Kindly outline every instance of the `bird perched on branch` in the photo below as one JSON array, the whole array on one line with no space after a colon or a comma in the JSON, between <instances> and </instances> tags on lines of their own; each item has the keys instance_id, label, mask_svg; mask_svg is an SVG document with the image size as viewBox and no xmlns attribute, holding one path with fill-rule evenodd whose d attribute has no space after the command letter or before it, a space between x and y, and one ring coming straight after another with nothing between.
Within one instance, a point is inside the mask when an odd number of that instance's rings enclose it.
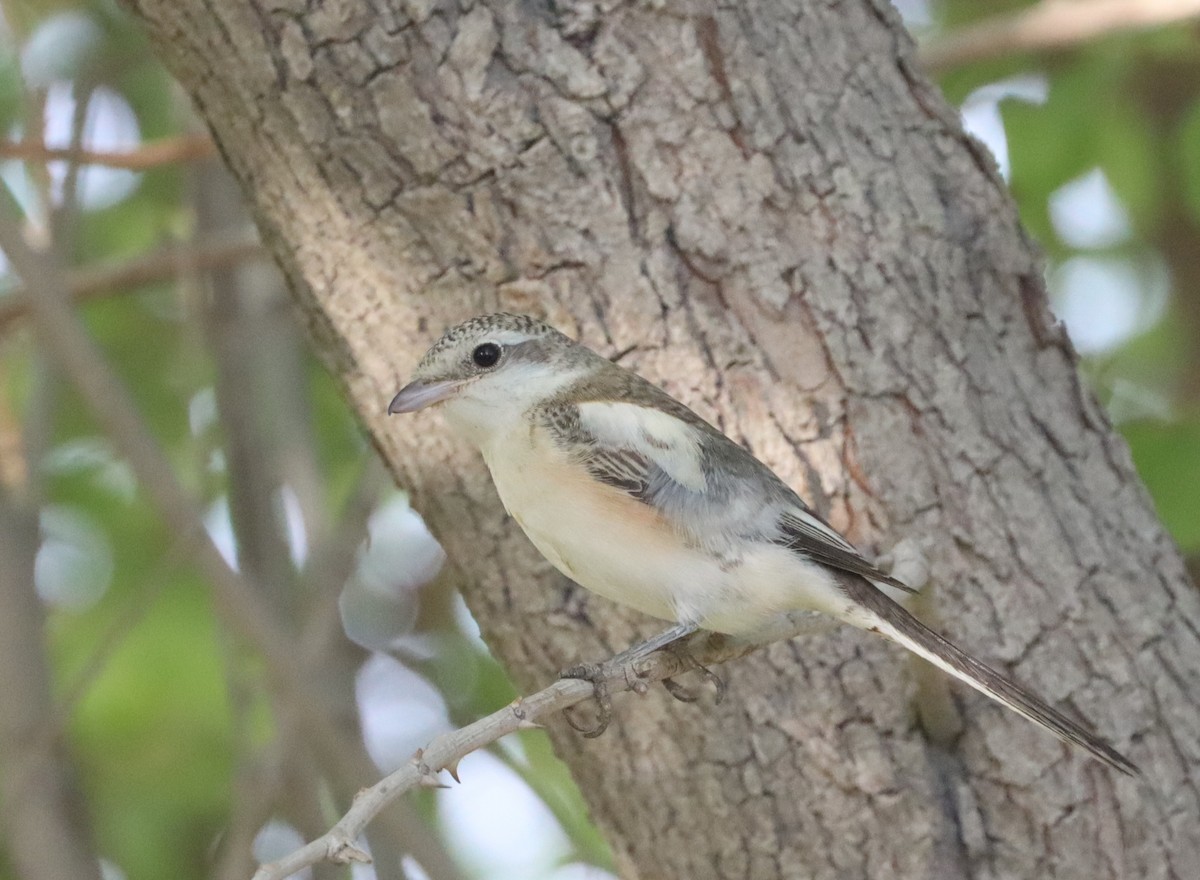
<instances>
[{"instance_id":1,"label":"bird perched on branch","mask_svg":"<svg viewBox=\"0 0 1200 880\"><path fill-rule=\"evenodd\" d=\"M910 588L868 561L763 463L664 391L531 317L498 313L472 319L447 331L422 358L413 378L391 401L388 413L408 413L438 404L454 430L481 450L504 505L536 547L557 569L590 591L677 625L622 656L642 656L704 629L752 640L792 611L816 611L889 639L1123 773L1136 774L1136 767L1107 743L919 622L890 596Z\"/></svg>"}]
</instances>

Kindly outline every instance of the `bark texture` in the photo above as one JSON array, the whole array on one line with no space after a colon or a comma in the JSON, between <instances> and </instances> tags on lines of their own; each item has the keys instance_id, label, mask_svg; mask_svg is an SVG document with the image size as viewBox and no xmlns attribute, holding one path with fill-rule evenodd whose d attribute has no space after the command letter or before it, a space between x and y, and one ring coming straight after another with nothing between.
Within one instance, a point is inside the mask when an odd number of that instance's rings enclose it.
<instances>
[{"instance_id":1,"label":"bark texture","mask_svg":"<svg viewBox=\"0 0 1200 880\"><path fill-rule=\"evenodd\" d=\"M883 547L905 535L923 538L933 571L923 616L965 646L1091 722L1146 770L1147 783L1119 778L1007 712L957 687L951 700L893 647L849 630L782 643L725 669L732 695L722 707L680 705L659 692L618 703L618 723L598 741L551 729L628 878L974 877L1157 878L1196 876L1200 859L1199 602L1133 471L1126 449L1079 380L1071 348L1047 312L1039 264L992 164L912 63L912 46L887 2L436 2L432 0L130 0L210 125L298 294L309 322L377 444L460 569L466 595L492 647L523 690L544 684L564 664L602 657L661 626L582 594L555 574L504 515L480 460L448 436L435 415L385 421L386 402L445 324L494 308L534 312L663 385L762 456L862 547ZM945 706L962 708L962 727L945 721Z\"/></svg>"}]
</instances>

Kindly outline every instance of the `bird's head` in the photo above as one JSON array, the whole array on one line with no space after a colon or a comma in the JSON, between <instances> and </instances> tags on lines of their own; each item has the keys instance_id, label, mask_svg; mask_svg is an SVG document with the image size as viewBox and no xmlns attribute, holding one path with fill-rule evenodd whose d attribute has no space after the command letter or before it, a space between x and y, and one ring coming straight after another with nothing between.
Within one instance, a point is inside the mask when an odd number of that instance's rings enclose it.
<instances>
[{"instance_id":1,"label":"bird's head","mask_svg":"<svg viewBox=\"0 0 1200 880\"><path fill-rule=\"evenodd\" d=\"M439 403L451 425L481 444L490 433L508 426L541 401L550 398L604 360L545 323L527 316L501 313L477 317L449 329L423 356L410 382L393 398L388 409L389 414L414 412Z\"/></svg>"}]
</instances>

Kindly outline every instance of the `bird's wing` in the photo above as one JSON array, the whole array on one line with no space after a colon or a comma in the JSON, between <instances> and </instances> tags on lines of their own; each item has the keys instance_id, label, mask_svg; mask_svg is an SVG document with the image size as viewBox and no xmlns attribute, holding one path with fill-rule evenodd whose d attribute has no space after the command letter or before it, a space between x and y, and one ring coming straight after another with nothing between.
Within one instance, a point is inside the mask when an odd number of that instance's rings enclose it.
<instances>
[{"instance_id":1,"label":"bird's wing","mask_svg":"<svg viewBox=\"0 0 1200 880\"><path fill-rule=\"evenodd\" d=\"M901 581L881 571L861 555L837 532L814 513L797 496L795 505L784 511L780 518L780 527L783 533L782 544L814 560L838 569L860 575L873 582L882 583L913 594L918 591Z\"/></svg>"},{"instance_id":2,"label":"bird's wing","mask_svg":"<svg viewBox=\"0 0 1200 880\"><path fill-rule=\"evenodd\" d=\"M911 588L874 567L756 458L664 393L669 409L658 400L653 407L613 399L560 404L544 408L540 418L562 446L598 480L671 515L670 519L691 536L717 540L729 534L780 544L815 561L911 592ZM761 497L746 498L748 489Z\"/></svg>"}]
</instances>

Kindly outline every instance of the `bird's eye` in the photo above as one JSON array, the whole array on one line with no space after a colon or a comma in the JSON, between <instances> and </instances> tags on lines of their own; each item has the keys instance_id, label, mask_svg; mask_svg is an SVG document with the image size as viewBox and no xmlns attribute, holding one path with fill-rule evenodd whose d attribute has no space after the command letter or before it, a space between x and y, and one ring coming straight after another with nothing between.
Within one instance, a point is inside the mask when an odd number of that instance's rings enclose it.
<instances>
[{"instance_id":1,"label":"bird's eye","mask_svg":"<svg viewBox=\"0 0 1200 880\"><path fill-rule=\"evenodd\" d=\"M477 346L472 353L472 360L480 368L489 368L495 365L501 357L501 349L499 345L490 342L486 342Z\"/></svg>"}]
</instances>

